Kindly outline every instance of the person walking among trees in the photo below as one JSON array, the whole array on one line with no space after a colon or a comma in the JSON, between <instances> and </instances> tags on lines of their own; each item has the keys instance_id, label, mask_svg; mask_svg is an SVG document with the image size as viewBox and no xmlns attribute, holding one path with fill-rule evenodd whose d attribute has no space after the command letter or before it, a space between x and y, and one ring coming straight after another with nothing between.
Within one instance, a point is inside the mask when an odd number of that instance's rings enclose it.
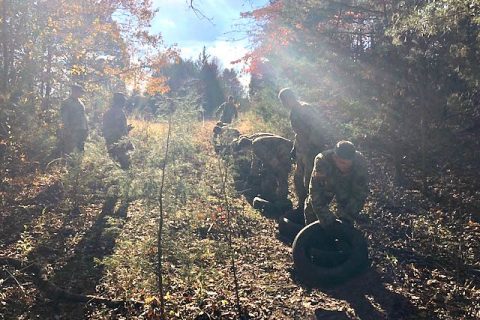
<instances>
[{"instance_id":1,"label":"person walking among trees","mask_svg":"<svg viewBox=\"0 0 480 320\"><path fill-rule=\"evenodd\" d=\"M62 102L60 113L61 113L61 126L60 130L61 134L61 147L63 154L67 155L73 153L75 150L83 153L85 141L88 135L88 124L84 105L81 99L85 92L84 88L79 85L75 84L71 86L71 96Z\"/></svg>"},{"instance_id":2,"label":"person walking among trees","mask_svg":"<svg viewBox=\"0 0 480 320\"><path fill-rule=\"evenodd\" d=\"M126 101L126 97L123 93L117 92L119 93L114 93L111 107L106 111L103 117L103 134L106 142L108 153L114 160L118 161L122 169L128 169L130 165L130 160L128 152L134 149L133 144L126 139L129 132L133 127L127 124L127 118L123 108L124 108Z\"/></svg>"},{"instance_id":3,"label":"person walking among trees","mask_svg":"<svg viewBox=\"0 0 480 320\"><path fill-rule=\"evenodd\" d=\"M359 213L363 208L369 192L368 181L368 172L366 160L362 154L356 150L354 144L349 141L339 141L333 149L327 150L319 154L315 157L314 166L311 177L309 187L309 193L305 207L305 221L306 225L310 224L318 219L323 225L329 225L338 218L344 222L352 225ZM329 210L329 206L334 197L336 198L336 210L335 214Z\"/></svg>"},{"instance_id":4,"label":"person walking among trees","mask_svg":"<svg viewBox=\"0 0 480 320\"><path fill-rule=\"evenodd\" d=\"M233 96L229 96L227 101L226 101L219 106L216 112L216 114L217 118L220 114L220 121L224 123L231 123L234 119L238 118L238 113L237 108L234 103L234 99Z\"/></svg>"},{"instance_id":5,"label":"person walking among trees","mask_svg":"<svg viewBox=\"0 0 480 320\"><path fill-rule=\"evenodd\" d=\"M315 107L307 103L298 101L293 91L289 88L285 88L279 91L278 97L284 107L290 110L290 120L292 128L295 134L295 138L293 148L291 154L293 159L295 159L294 184L295 193L298 201L297 211L303 211L304 206L307 196L309 183L315 157L320 152L325 149L326 143L322 126L322 122L319 114Z\"/></svg>"}]
</instances>

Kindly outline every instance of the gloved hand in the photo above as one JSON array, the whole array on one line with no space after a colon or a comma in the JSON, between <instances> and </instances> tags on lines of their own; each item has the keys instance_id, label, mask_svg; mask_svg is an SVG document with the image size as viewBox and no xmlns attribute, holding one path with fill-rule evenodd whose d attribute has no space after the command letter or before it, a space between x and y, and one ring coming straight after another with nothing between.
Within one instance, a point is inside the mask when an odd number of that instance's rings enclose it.
<instances>
[{"instance_id":1,"label":"gloved hand","mask_svg":"<svg viewBox=\"0 0 480 320\"><path fill-rule=\"evenodd\" d=\"M353 220L349 219L341 219L342 224L347 225L347 226L352 228L354 227L354 223Z\"/></svg>"},{"instance_id":2,"label":"gloved hand","mask_svg":"<svg viewBox=\"0 0 480 320\"><path fill-rule=\"evenodd\" d=\"M343 223L353 227L354 223L354 221L356 221L358 217L358 213L355 213L348 209L348 207L346 207L338 206L337 211L337 215L338 217L342 222Z\"/></svg>"},{"instance_id":3,"label":"gloved hand","mask_svg":"<svg viewBox=\"0 0 480 320\"><path fill-rule=\"evenodd\" d=\"M328 227L335 223L336 221L336 217L332 214L333 215L329 215L325 217L322 223L322 224L324 227Z\"/></svg>"},{"instance_id":4,"label":"gloved hand","mask_svg":"<svg viewBox=\"0 0 480 320\"><path fill-rule=\"evenodd\" d=\"M327 227L334 223L336 220L336 216L328 209L326 209L326 210L317 215L317 217L320 223L323 227Z\"/></svg>"}]
</instances>

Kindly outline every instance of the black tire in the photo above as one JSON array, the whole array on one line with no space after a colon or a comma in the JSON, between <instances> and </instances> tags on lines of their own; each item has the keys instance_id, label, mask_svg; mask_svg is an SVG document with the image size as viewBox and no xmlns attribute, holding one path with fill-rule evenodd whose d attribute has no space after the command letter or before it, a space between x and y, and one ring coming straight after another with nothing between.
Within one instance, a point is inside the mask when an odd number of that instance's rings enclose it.
<instances>
[{"instance_id":1,"label":"black tire","mask_svg":"<svg viewBox=\"0 0 480 320\"><path fill-rule=\"evenodd\" d=\"M287 212L293 209L293 205L292 201L288 199L283 199L285 200L277 201L275 203L276 208L277 206L277 212L276 216L279 217L283 215Z\"/></svg>"},{"instance_id":2,"label":"black tire","mask_svg":"<svg viewBox=\"0 0 480 320\"><path fill-rule=\"evenodd\" d=\"M253 200L253 208L256 209L260 211L264 210L266 207L271 206L271 202L258 196L256 196Z\"/></svg>"},{"instance_id":3,"label":"black tire","mask_svg":"<svg viewBox=\"0 0 480 320\"><path fill-rule=\"evenodd\" d=\"M304 228L304 215L292 210L283 216L279 218L278 225L278 230L281 237L285 239L290 243L293 242L298 233Z\"/></svg>"},{"instance_id":4,"label":"black tire","mask_svg":"<svg viewBox=\"0 0 480 320\"><path fill-rule=\"evenodd\" d=\"M292 204L290 200L286 200L280 203L278 202L272 202L258 196L253 199L252 207L258 210L267 218L277 218L283 214L284 212L292 207Z\"/></svg>"},{"instance_id":5,"label":"black tire","mask_svg":"<svg viewBox=\"0 0 480 320\"><path fill-rule=\"evenodd\" d=\"M327 228L323 228L318 221L305 227L299 232L294 241L292 251L295 269L300 281L311 287L320 287L336 285L344 282L361 272L368 266L368 249L367 244L362 234L357 230L351 226L338 221L334 223ZM346 244L346 249L338 252L334 252L321 244L329 244L336 239Z\"/></svg>"}]
</instances>

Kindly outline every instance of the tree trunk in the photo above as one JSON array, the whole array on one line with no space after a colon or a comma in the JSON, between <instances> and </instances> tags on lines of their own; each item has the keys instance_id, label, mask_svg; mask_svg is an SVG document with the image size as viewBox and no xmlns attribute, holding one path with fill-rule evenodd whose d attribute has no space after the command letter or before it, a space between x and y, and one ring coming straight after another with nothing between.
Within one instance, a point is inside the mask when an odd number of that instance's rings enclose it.
<instances>
[{"instance_id":1,"label":"tree trunk","mask_svg":"<svg viewBox=\"0 0 480 320\"><path fill-rule=\"evenodd\" d=\"M8 13L7 14L8 8L7 0L2 0L1 9L2 7L2 24L1 28L2 38L2 44L3 63L2 65L3 69L2 71L1 90L4 94L8 91L10 58L9 51L9 39L7 19Z\"/></svg>"},{"instance_id":2,"label":"tree trunk","mask_svg":"<svg viewBox=\"0 0 480 320\"><path fill-rule=\"evenodd\" d=\"M43 109L47 111L50 107L51 86L51 79L52 59L52 45L49 43L47 46L47 62L45 80L46 81L45 86L45 93L43 101Z\"/></svg>"}]
</instances>

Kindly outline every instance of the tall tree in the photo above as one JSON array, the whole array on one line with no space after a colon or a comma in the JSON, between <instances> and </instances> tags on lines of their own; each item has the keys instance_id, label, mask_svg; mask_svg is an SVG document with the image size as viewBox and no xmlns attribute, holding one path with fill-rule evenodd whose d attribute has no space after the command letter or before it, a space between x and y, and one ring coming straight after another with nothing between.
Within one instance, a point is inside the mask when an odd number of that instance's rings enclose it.
<instances>
[{"instance_id":1,"label":"tall tree","mask_svg":"<svg viewBox=\"0 0 480 320\"><path fill-rule=\"evenodd\" d=\"M149 34L148 29L154 14L150 1L108 0L104 1L88 0L75 1L57 0L42 1L2 0L0 4L0 67L2 71L0 78L0 93L8 101L10 97L15 97L15 104L22 104L22 108L11 108L9 115L10 126L14 128L10 143L15 142L26 145L39 142L28 138L28 134L33 130L42 130L42 134L35 135L45 143L49 141L55 133L57 114L60 100L66 96L71 83L80 82L90 91L101 95L113 90L121 90L138 78L144 78L164 62L159 56L172 54L169 50L162 48L159 35ZM103 107L99 103L96 108Z\"/></svg>"},{"instance_id":2,"label":"tall tree","mask_svg":"<svg viewBox=\"0 0 480 320\"><path fill-rule=\"evenodd\" d=\"M222 89L220 79L219 71L218 60L214 58L210 59L210 55L206 54L206 47L204 47L201 53L197 62L200 67L200 78L202 90L203 102L203 108L207 116L211 116L216 109L225 99L225 95Z\"/></svg>"},{"instance_id":3,"label":"tall tree","mask_svg":"<svg viewBox=\"0 0 480 320\"><path fill-rule=\"evenodd\" d=\"M461 137L465 126L472 132L480 127L478 79L480 74L478 61L480 21L476 17L480 11L480 6L467 1L448 0L442 2L420 1L411 2L375 1L289 0L274 0L264 7L243 14L244 18L253 19L255 28L249 32L255 49L244 57L252 74L252 90L266 79L264 67L266 61L273 69L273 88L293 84L296 90L309 100L326 105L335 105L331 112L335 113L332 123L343 136L357 137L366 136L376 141L375 145L391 155L397 168L401 169L404 158L418 164L423 159L438 161L436 157L450 147L463 145L467 142ZM425 141L429 141L433 147L426 148ZM474 139L467 143L473 147Z\"/></svg>"},{"instance_id":4,"label":"tall tree","mask_svg":"<svg viewBox=\"0 0 480 320\"><path fill-rule=\"evenodd\" d=\"M236 71L232 68L228 69L229 68L225 68L221 76L221 80L223 85L225 94L233 96L237 101L242 97L243 93L243 88L238 78L238 75Z\"/></svg>"}]
</instances>

